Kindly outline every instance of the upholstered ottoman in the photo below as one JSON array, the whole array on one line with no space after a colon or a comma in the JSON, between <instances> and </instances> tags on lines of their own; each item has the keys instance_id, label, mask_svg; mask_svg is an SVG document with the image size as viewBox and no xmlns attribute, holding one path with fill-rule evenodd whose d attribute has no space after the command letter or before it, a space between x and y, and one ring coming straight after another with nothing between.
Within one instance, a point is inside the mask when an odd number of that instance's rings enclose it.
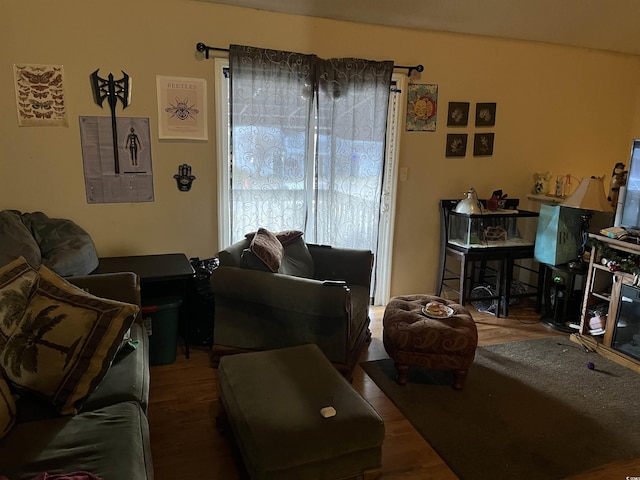
<instances>
[{"instance_id":1,"label":"upholstered ottoman","mask_svg":"<svg viewBox=\"0 0 640 480\"><path fill-rule=\"evenodd\" d=\"M409 366L415 366L430 370L449 370L454 372L453 389L462 389L469 369L474 359L478 339L477 328L468 310L462 306L436 296L423 295L393 297L386 306L383 318L383 343L388 354L394 360L398 375L396 380L400 384L406 384ZM453 311L451 316L446 318L430 318L423 313L423 307L432 301L450 307Z\"/></svg>"},{"instance_id":2,"label":"upholstered ottoman","mask_svg":"<svg viewBox=\"0 0 640 480\"><path fill-rule=\"evenodd\" d=\"M339 374L316 345L304 345L289 348L224 356L220 359L218 370L220 400L223 410L219 423L228 425L233 433L248 473L251 479L288 480L339 479L348 478L375 479L381 476L381 449L384 437L384 424L382 419L369 403ZM335 415L325 411L324 407L333 407Z\"/></svg>"}]
</instances>

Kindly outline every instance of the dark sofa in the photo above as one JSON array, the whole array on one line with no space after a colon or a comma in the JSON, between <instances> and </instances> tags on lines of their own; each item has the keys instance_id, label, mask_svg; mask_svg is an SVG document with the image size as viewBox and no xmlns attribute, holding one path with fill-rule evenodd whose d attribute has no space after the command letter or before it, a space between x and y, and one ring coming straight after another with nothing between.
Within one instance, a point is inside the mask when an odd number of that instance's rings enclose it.
<instances>
[{"instance_id":1,"label":"dark sofa","mask_svg":"<svg viewBox=\"0 0 640 480\"><path fill-rule=\"evenodd\" d=\"M130 340L123 343L107 372L98 385L84 402L76 415L61 415L48 403L39 398L20 392L20 399L16 402L17 421L7 435L0 440L0 474L12 480L31 480L43 471L51 474L87 471L105 480L151 480L153 475L147 416L149 389L148 341L139 317L130 329ZM117 273L71 278L67 280L94 295L140 306L139 278L134 273Z\"/></svg>"}]
</instances>

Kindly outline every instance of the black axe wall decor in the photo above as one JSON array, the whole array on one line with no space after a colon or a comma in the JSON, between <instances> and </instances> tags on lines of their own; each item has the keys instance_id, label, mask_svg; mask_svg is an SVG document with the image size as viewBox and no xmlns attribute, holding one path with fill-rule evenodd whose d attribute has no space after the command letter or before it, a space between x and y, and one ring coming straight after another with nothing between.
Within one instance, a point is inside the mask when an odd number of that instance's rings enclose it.
<instances>
[{"instance_id":1,"label":"black axe wall decor","mask_svg":"<svg viewBox=\"0 0 640 480\"><path fill-rule=\"evenodd\" d=\"M98 76L99 69L92 73L90 77L95 103L102 108L105 98L108 98L108 102L111 110L112 130L115 174L120 174L117 135L117 127L115 111L119 99L125 109L130 103L131 91L131 78L122 70L123 77L119 80L114 80L113 74L109 73L108 79L104 79Z\"/></svg>"}]
</instances>

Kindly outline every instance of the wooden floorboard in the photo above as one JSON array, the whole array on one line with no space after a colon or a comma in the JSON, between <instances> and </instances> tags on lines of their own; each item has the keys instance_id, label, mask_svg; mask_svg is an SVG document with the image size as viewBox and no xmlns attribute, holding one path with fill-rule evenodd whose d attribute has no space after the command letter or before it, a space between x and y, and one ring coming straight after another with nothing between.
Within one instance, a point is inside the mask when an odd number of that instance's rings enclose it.
<instances>
[{"instance_id":1,"label":"wooden floorboard","mask_svg":"<svg viewBox=\"0 0 640 480\"><path fill-rule=\"evenodd\" d=\"M194 479L211 479L238 480L242 478L228 437L218 432L216 425L216 417L219 410L216 370L210 366L209 349L195 346L188 361L180 349L175 363L151 367L151 380L149 417L153 460L156 480ZM383 479L422 480L445 480L457 478L431 447L365 373L359 365L355 367L352 385L368 400L384 419L386 432L382 455ZM564 334L551 329L538 321L539 317L531 307L512 307L509 318L499 318L472 310L479 331L479 345L484 345ZM571 479L617 480L640 474L640 458L616 462L576 476ZM387 358L382 342L382 307L371 307L372 339L361 355L361 361ZM571 446L567 445L567 455L571 454Z\"/></svg>"}]
</instances>

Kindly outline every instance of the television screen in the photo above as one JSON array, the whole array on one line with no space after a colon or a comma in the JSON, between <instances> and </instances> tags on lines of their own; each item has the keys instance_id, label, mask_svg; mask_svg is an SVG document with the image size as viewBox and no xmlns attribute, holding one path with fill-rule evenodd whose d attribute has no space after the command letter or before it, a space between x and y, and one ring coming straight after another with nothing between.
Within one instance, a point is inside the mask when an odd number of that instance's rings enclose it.
<instances>
[{"instance_id":1,"label":"television screen","mask_svg":"<svg viewBox=\"0 0 640 480\"><path fill-rule=\"evenodd\" d=\"M620 221L620 226L626 229L629 233L636 234L640 234L640 139L633 140L629 164L625 193L622 205L622 213Z\"/></svg>"}]
</instances>

